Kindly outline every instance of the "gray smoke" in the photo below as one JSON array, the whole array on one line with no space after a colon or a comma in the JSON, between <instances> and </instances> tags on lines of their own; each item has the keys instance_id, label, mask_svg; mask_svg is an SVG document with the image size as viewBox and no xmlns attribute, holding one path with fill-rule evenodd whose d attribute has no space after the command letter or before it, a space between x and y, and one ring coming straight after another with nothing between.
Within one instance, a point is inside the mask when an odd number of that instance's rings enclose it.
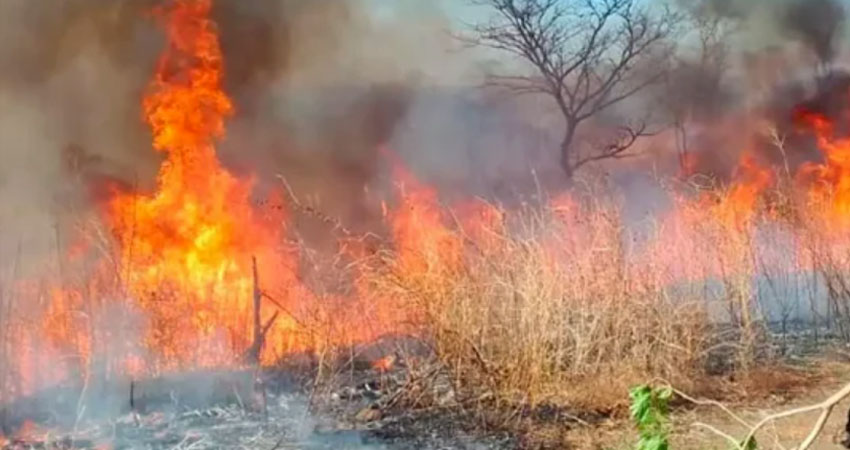
<instances>
[{"instance_id":1,"label":"gray smoke","mask_svg":"<svg viewBox=\"0 0 850 450\"><path fill-rule=\"evenodd\" d=\"M831 63L836 56L839 49L836 47L845 30L846 15L845 6L840 0L795 0L786 9L782 22L787 31L799 39L815 53L821 62L826 64Z\"/></svg>"},{"instance_id":2,"label":"gray smoke","mask_svg":"<svg viewBox=\"0 0 850 450\"><path fill-rule=\"evenodd\" d=\"M799 105L815 98L833 95L839 90L842 69L848 62L845 19L848 3L844 0L684 0L679 3L689 15L691 30L681 49L679 67L661 95L672 117L687 117L688 132L677 137L667 136L666 148L681 148L684 139L699 171L725 178L731 176L742 151L749 150L764 155L766 164L778 163L768 132L772 126L782 135L794 135L793 111ZM818 157L810 144L804 143L795 149L788 149L793 155L792 166Z\"/></svg>"},{"instance_id":3,"label":"gray smoke","mask_svg":"<svg viewBox=\"0 0 850 450\"><path fill-rule=\"evenodd\" d=\"M300 195L321 197L331 203L357 204L356 195L380 172L383 163L377 151L382 145L399 144L395 151L405 154L408 142L396 143L396 131L419 96L421 85L444 85L448 91L473 84L466 76L472 72L464 56L451 52L456 45L447 31L452 25L438 2L359 0L344 3L334 0L218 1L213 3L226 62L226 89L235 100L237 113L219 150L226 163L235 170L271 180L280 172L293 180ZM160 156L151 150L149 132L141 117L140 103L164 39L149 12L158 0L11 0L0 3L0 221L5 232L0 247L3 255L13 255L19 243L24 255L51 253L56 241L57 217L73 209L76 215L102 199L104 180L145 190L153 188ZM453 148L443 149L447 164L453 164Z\"/></svg>"}]
</instances>

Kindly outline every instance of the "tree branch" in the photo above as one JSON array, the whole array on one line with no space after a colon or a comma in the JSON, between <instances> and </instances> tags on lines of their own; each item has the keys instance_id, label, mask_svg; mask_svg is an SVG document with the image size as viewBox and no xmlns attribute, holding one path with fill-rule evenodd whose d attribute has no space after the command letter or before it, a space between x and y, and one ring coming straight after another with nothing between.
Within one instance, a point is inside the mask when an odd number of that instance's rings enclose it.
<instances>
[{"instance_id":1,"label":"tree branch","mask_svg":"<svg viewBox=\"0 0 850 450\"><path fill-rule=\"evenodd\" d=\"M731 411L728 407L717 401L696 399L674 388L670 387L676 395L695 405L718 407L737 422L745 426L749 430L743 440L737 441L729 435L711 426L698 422L693 425L711 431L734 443L736 448L743 450L748 448L748 443L752 442L758 432L768 424L787 417L817 411L821 411L820 415L810 431L802 442L793 450L807 450L822 433L826 423L836 405L850 396L850 382L823 401L815 404L796 408L768 415L753 425ZM655 380L667 386L671 386L668 382L661 380ZM850 419L848 419L847 429L850 433Z\"/></svg>"},{"instance_id":2,"label":"tree branch","mask_svg":"<svg viewBox=\"0 0 850 450\"><path fill-rule=\"evenodd\" d=\"M754 437L756 433L768 423L782 418L814 411L821 410L821 414L818 419L813 428L801 444L796 450L806 450L813 444L815 440L822 432L825 424L835 406L841 401L850 395L850 382L841 389L822 402L812 405L797 408L770 415L764 418L753 427L742 442L747 443Z\"/></svg>"},{"instance_id":3,"label":"tree branch","mask_svg":"<svg viewBox=\"0 0 850 450\"><path fill-rule=\"evenodd\" d=\"M656 133L646 131L647 125L643 122L636 130L629 127L620 127L622 138L605 146L596 154L586 157L578 159L573 165L576 170L589 163L607 159L621 159L634 156L633 154L627 153L640 137L654 136Z\"/></svg>"},{"instance_id":4,"label":"tree branch","mask_svg":"<svg viewBox=\"0 0 850 450\"><path fill-rule=\"evenodd\" d=\"M630 0L471 0L476 4L488 7L494 13L490 20L471 26L473 38L466 41L511 54L526 62L532 72L515 75L492 75L486 84L503 88L514 94L542 94L550 96L559 109L565 121L564 138L560 147L564 169L569 176L576 169L594 161L623 158L637 139L646 135L644 127L636 132L630 130L617 143L600 148L592 155L576 158L572 149L577 127L601 112L637 95L651 85L657 83L665 72L664 65L646 65L652 69L643 73L640 62L657 54L656 49L673 48L664 44L677 26L678 18L667 11L657 18Z\"/></svg>"}]
</instances>

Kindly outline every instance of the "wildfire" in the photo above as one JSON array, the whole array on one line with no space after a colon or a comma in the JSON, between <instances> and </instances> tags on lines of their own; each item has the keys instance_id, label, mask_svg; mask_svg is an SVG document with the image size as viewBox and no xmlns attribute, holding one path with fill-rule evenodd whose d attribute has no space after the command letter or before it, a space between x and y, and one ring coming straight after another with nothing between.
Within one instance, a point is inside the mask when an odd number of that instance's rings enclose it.
<instances>
[{"instance_id":1,"label":"wildfire","mask_svg":"<svg viewBox=\"0 0 850 450\"><path fill-rule=\"evenodd\" d=\"M39 375L54 383L74 372L68 367L55 368L50 374L39 374L41 368L70 353L82 368L90 367L105 343L111 343L116 369L133 375L189 367L230 366L238 364L256 341L255 299L261 297L263 306L259 324L265 340L260 360L268 365L289 352L318 350L322 345L347 344L372 340L383 334L404 329L419 316L414 306L399 306L394 291L377 289L368 267L350 281L353 294L313 292L298 279L299 254L286 247L287 217L282 207L268 215L253 205L254 178L230 173L217 157L216 142L225 136L227 119L234 114L234 104L223 89L224 61L215 24L210 17L213 0L167 0L154 14L165 33L167 43L142 102L144 119L151 129L153 149L164 157L153 192L145 193L115 189L103 206L107 245L89 278L74 286L30 287L43 316L36 331L12 329L10 341L18 350L14 374L23 379L14 394L28 394L44 383L33 381ZM382 204L394 248L391 260L382 260L373 272L394 277L391 281L443 299L453 280L461 278L473 253L492 260L509 255L508 211L483 201L459 202L453 209L442 206L436 189L416 179L391 151L381 150L391 162L399 188L396 208ZM750 152L744 152L730 188L710 197L678 197L669 219L662 223L663 234L646 246L646 257L635 259L672 268L663 282L694 280L728 270L750 271L749 260L744 256L763 196L777 182L777 175ZM557 230L553 237L542 232L543 269L595 267L599 252L626 252L616 211L579 202L569 193L554 197L546 207ZM825 162L803 165L796 176L796 187L805 189L812 203L828 206L830 224L850 225L850 138L837 138L834 124L825 116L801 110L798 120L815 134ZM98 321L110 321L109 303L128 302L144 319L139 332L142 342L111 342L129 338L98 327ZM83 259L94 243L82 242L69 249L66 258ZM387 371L398 362L391 355L374 362L374 370ZM585 283L580 270L563 270L565 278ZM700 245L711 240L728 242L727 247ZM361 251L349 259L368 259L373 253ZM364 324L355 323L352 310L363 316ZM259 261L259 287L253 261ZM632 264L622 255L622 265Z\"/></svg>"},{"instance_id":2,"label":"wildfire","mask_svg":"<svg viewBox=\"0 0 850 450\"><path fill-rule=\"evenodd\" d=\"M810 186L809 199L814 205L827 205L829 223L844 228L850 224L850 138L836 136L834 123L826 117L820 114L801 109L797 113L797 121L814 132L819 150L823 153L824 163L809 163L803 166L798 175L798 180L802 185Z\"/></svg>"},{"instance_id":3,"label":"wildfire","mask_svg":"<svg viewBox=\"0 0 850 450\"><path fill-rule=\"evenodd\" d=\"M751 153L745 152L740 159L734 184L729 189L716 205L712 207L712 213L722 221L726 226L739 228L747 226L752 219L762 194L774 183L774 176L772 170L759 164L757 160Z\"/></svg>"},{"instance_id":4,"label":"wildfire","mask_svg":"<svg viewBox=\"0 0 850 450\"><path fill-rule=\"evenodd\" d=\"M222 88L223 60L215 25L209 17L212 0L174 0L157 12L166 33L168 44L157 65L156 72L143 103L145 118L152 131L154 149L167 154L159 172L157 190L153 194L117 193L109 203L107 217L121 250L121 267L126 270L125 282L129 293L150 316L152 332L148 334L147 344L169 363L211 365L229 362L237 349L250 345L253 284L251 258L257 257L266 262L279 261L276 251L280 245L280 224L260 218L250 203L253 180L237 178L220 165L213 141L224 136L224 120L233 113L233 104Z\"/></svg>"},{"instance_id":5,"label":"wildfire","mask_svg":"<svg viewBox=\"0 0 850 450\"><path fill-rule=\"evenodd\" d=\"M286 245L287 218L283 207L267 213L251 204L255 180L230 173L219 161L214 143L225 135L225 120L234 113L233 104L223 89L224 64L215 24L210 18L212 0L167 0L155 13L168 41L142 103L145 120L151 128L154 149L164 155L154 191L148 194L116 189L103 207L103 217L111 236L80 236L64 257L74 263L94 261L79 281L64 279L49 287L26 285L28 296L46 300L38 330L9 333L20 350L16 355L15 370L21 381L15 395L32 393L40 386L61 381L71 373L87 374L95 358L106 359L108 370L135 376L175 369L240 365L261 341L260 363L270 364L291 353L361 343L398 329L405 316L391 299L373 295L366 284L354 279L354 296L318 294L308 289L298 278L299 254ZM434 220L440 215L435 192L415 184L410 176L411 195L403 195L404 208L392 214L402 255L423 251L441 261L445 248L456 245ZM54 366L37 380L36 375L53 360L71 361ZM414 256L399 258L399 268L417 264ZM345 327L335 325L333 318L345 314L348 319ZM261 315L257 321L255 300L260 297ZM419 234L433 227L437 234ZM274 198L265 204L283 204Z\"/></svg>"},{"instance_id":6,"label":"wildfire","mask_svg":"<svg viewBox=\"0 0 850 450\"><path fill-rule=\"evenodd\" d=\"M423 274L437 270L455 270L461 262L463 241L445 225L444 210L439 203L437 190L418 181L399 160L396 155L384 148L381 152L388 157L393 165L394 178L399 186L400 203L397 210L390 215L393 236L398 254L397 261L397 270L409 274L419 273Z\"/></svg>"}]
</instances>

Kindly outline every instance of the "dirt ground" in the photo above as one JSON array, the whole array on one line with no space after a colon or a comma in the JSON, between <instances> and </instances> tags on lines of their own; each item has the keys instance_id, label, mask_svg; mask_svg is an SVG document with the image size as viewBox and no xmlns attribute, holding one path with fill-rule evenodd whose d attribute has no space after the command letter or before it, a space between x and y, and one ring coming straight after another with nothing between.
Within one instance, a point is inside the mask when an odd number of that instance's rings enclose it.
<instances>
[{"instance_id":1,"label":"dirt ground","mask_svg":"<svg viewBox=\"0 0 850 450\"><path fill-rule=\"evenodd\" d=\"M744 400L729 400L722 402L741 418L750 423L755 423L768 415L821 402L850 382L850 352L834 352L830 355L809 362L797 372L802 378L786 386L782 386L765 395L756 394L757 400L746 400L753 397L752 392L741 392L740 398ZM748 433L744 426L715 406L677 407L672 415L674 430L671 439L671 449L698 450L731 449L730 443L697 423L706 424L741 440ZM566 438L573 448L617 450L634 449L637 433L626 418L613 420L592 429L576 429ZM757 436L758 449L795 449L812 429L821 411L816 411L782 419L765 427ZM842 439L850 408L850 398L846 398L834 409L823 431L810 449L840 449L839 441ZM753 391L764 388L754 379Z\"/></svg>"}]
</instances>

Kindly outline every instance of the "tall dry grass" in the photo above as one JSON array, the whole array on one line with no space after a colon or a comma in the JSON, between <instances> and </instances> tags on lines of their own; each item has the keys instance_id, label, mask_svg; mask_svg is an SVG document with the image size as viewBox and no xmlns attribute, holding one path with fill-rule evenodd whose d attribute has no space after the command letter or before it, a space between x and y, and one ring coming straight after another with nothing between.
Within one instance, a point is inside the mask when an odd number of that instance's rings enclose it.
<instances>
[{"instance_id":1,"label":"tall dry grass","mask_svg":"<svg viewBox=\"0 0 850 450\"><path fill-rule=\"evenodd\" d=\"M316 266L300 278L311 295L283 313L299 324L290 337L312 344L321 370L334 371L331 362L349 353L360 337L395 331L415 335L427 344L461 400L508 412L508 417L522 409L544 404L561 404L579 408L606 409L625 403L628 386L659 376L693 392L719 372L746 372L758 367L759 358L769 357L768 326L779 317L784 327L805 311L815 326L827 325L850 340L850 250L849 241L822 223L826 206L788 200L782 212L760 200L741 206L740 192L715 188L685 197L672 193L670 210L638 222L625 222L621 201L606 191L592 190L509 208L480 202L468 208L449 208L438 205L435 196L410 194L389 221L392 239L374 241L344 257L330 255L332 262L322 269L321 257L302 249L302 266ZM69 333L95 321L103 292L92 292L61 317L75 317L67 326ZM12 324L38 321L37 312L6 309L1 321ZM5 350L0 355L3 377L18 377ZM111 339L110 333L90 330L92 349ZM66 268L61 278L82 292L89 279L74 279ZM19 292L3 304L34 304ZM96 239L106 255L111 255L108 239ZM119 286L105 292L124 299L126 295ZM73 345L74 339L63 339L63 346ZM114 279L126 269L117 268Z\"/></svg>"},{"instance_id":2,"label":"tall dry grass","mask_svg":"<svg viewBox=\"0 0 850 450\"><path fill-rule=\"evenodd\" d=\"M464 401L493 403L510 408L552 403L584 407L602 407L618 403L631 384L657 376L690 386L704 373L715 342L706 304L701 297L672 292L669 281L673 275L664 264L641 263L614 204L593 202L583 205L563 198L541 207L529 207L509 213L489 204L502 220L485 225L474 222L472 231L460 220L445 239L454 239L462 249L460 256L420 249L421 262L414 271L397 265L398 255L392 252L386 255L385 271L375 271L370 278L371 288L399 298L419 312L424 333Z\"/></svg>"},{"instance_id":3,"label":"tall dry grass","mask_svg":"<svg viewBox=\"0 0 850 450\"><path fill-rule=\"evenodd\" d=\"M850 313L850 250L839 242L850 242L801 217L825 217L825 210L812 210L813 204L788 200L778 209L779 192L769 192L771 198L733 189L713 188L685 197L676 195L669 211L644 223L625 223L617 199L597 192L558 199L510 210L487 204L489 221L468 221L443 208L444 225L431 241L399 242L367 276L371 291L395 298L417 312L423 334L464 401L514 413L545 403L605 409L622 405L629 386L658 376L692 391L714 389L715 375L757 373L776 356L773 336L777 320L785 333L793 320L815 329L823 322L845 334ZM398 264L399 259L413 260L417 255L419 264Z\"/></svg>"}]
</instances>

